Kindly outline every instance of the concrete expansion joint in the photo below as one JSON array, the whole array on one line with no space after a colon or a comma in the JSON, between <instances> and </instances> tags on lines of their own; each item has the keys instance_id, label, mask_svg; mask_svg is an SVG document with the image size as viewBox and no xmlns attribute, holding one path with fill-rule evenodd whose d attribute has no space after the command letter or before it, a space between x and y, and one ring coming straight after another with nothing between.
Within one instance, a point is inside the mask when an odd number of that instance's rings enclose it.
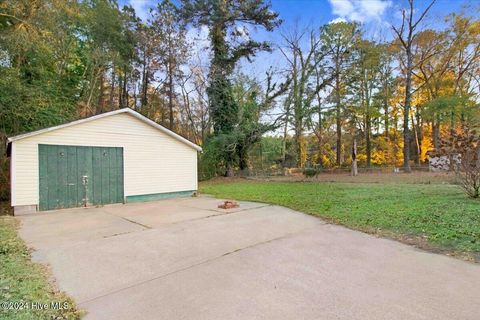
<instances>
[{"instance_id":1,"label":"concrete expansion joint","mask_svg":"<svg viewBox=\"0 0 480 320\"><path fill-rule=\"evenodd\" d=\"M211 218L219 217L231 214L234 214L242 212L254 210L262 208L272 206L269 204L261 206L252 208L247 208L239 210L227 212L223 212L219 210L211 209L204 209L202 210L214 212L217 214L213 214L206 216L196 218L187 220L188 221L194 221L206 219ZM170 223L167 225L172 225L187 222L185 221L178 221L176 222ZM184 206L190 208L194 208L196 207Z\"/></svg>"},{"instance_id":2,"label":"concrete expansion joint","mask_svg":"<svg viewBox=\"0 0 480 320\"><path fill-rule=\"evenodd\" d=\"M135 221L130 219L128 219L124 217L119 217L122 219L127 221L138 225L147 229L152 229L152 227L141 223Z\"/></svg>"},{"instance_id":3,"label":"concrete expansion joint","mask_svg":"<svg viewBox=\"0 0 480 320\"><path fill-rule=\"evenodd\" d=\"M258 207L248 208L243 209L234 211L226 212L222 212L218 210L212 209L203 209L209 211L217 213L206 216L187 220L189 221L195 221L205 219L218 217L231 214L254 210L266 207L273 206L269 204L267 204ZM131 223L135 224L144 228L142 231L149 230L154 228L145 224L140 223L134 220L130 219L120 216L104 211L105 214L124 220ZM127 232L123 232L105 236L103 237L104 239L129 234L133 232L138 232L136 231L129 231ZM186 221L179 221L177 222L168 223L167 225L175 225L180 223L184 223ZM190 208L195 208L188 206L184 206Z\"/></svg>"},{"instance_id":4,"label":"concrete expansion joint","mask_svg":"<svg viewBox=\"0 0 480 320\"><path fill-rule=\"evenodd\" d=\"M218 260L230 255L238 253L244 250L249 249L274 242L275 241L280 240L294 236L301 233L316 228L314 227L310 227L298 231L285 234L281 236L260 242L247 246L239 248L233 250L222 254L199 262L164 274L127 286L93 298L78 302L79 305L85 304L119 292L120 292L142 285L153 281L162 279L170 276L193 268Z\"/></svg>"},{"instance_id":5,"label":"concrete expansion joint","mask_svg":"<svg viewBox=\"0 0 480 320\"><path fill-rule=\"evenodd\" d=\"M230 212L226 212L228 209L224 209L220 210L218 208L212 209L206 208L202 208L202 210L205 210L215 212L219 212L226 211L224 212L227 213L234 213L252 210L258 209L271 206L273 205L269 204L261 204L261 205L249 208L241 208L241 202L240 205L239 210L232 211ZM181 206L183 206L192 209L199 209L198 207L186 205L182 204Z\"/></svg>"},{"instance_id":6,"label":"concrete expansion joint","mask_svg":"<svg viewBox=\"0 0 480 320\"><path fill-rule=\"evenodd\" d=\"M213 217L226 215L230 214L234 214L258 209L270 206L271 205L266 205L264 206L256 207L252 208L248 208L232 211L227 211L223 212L219 210L211 209L206 209L206 210L217 213L218 214L215 214L209 215L198 219L204 219ZM192 219L195 220L197 219Z\"/></svg>"},{"instance_id":7,"label":"concrete expansion joint","mask_svg":"<svg viewBox=\"0 0 480 320\"><path fill-rule=\"evenodd\" d=\"M221 210L217 209L205 209L205 210L214 212L219 213L220 211L220 214L212 215L204 217L204 218L208 218L214 216L219 216L228 214L232 214L237 213L249 211L271 206L270 204L265 204L267 205L257 206L259 207L246 208L238 210L232 211L227 211L224 209ZM225 210L224 212L222 211Z\"/></svg>"},{"instance_id":8,"label":"concrete expansion joint","mask_svg":"<svg viewBox=\"0 0 480 320\"><path fill-rule=\"evenodd\" d=\"M138 222L124 217L112 214L106 211L103 211L103 213L126 221L137 225L142 227L146 229L152 229L152 227ZM131 232L120 233L105 237L103 238L108 238L108 237L120 235L130 233L133 231L129 231Z\"/></svg>"},{"instance_id":9,"label":"concrete expansion joint","mask_svg":"<svg viewBox=\"0 0 480 320\"><path fill-rule=\"evenodd\" d=\"M132 233L134 231L129 231L125 232L122 232L114 234L103 236L104 239L107 238L115 237L118 236Z\"/></svg>"}]
</instances>

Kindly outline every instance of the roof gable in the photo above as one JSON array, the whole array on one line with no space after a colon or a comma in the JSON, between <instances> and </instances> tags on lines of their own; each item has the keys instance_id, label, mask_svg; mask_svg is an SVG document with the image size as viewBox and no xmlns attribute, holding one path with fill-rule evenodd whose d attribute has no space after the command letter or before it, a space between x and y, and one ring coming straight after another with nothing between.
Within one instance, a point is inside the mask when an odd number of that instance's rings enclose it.
<instances>
[{"instance_id":1,"label":"roof gable","mask_svg":"<svg viewBox=\"0 0 480 320\"><path fill-rule=\"evenodd\" d=\"M8 138L8 143L20 140L29 137L49 132L60 129L93 121L103 118L120 114L126 113L136 118L160 131L181 142L200 152L202 151L202 148L181 136L166 128L160 125L148 118L133 110L129 108L123 108L113 111L104 113L90 117L74 121L64 124L35 131L11 137Z\"/></svg>"}]
</instances>

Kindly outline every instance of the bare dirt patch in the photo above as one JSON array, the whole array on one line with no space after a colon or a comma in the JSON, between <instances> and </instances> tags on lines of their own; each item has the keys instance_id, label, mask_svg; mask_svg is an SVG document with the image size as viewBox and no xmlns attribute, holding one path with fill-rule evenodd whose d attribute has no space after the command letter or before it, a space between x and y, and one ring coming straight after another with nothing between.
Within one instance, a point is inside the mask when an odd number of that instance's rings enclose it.
<instances>
[{"instance_id":1,"label":"bare dirt patch","mask_svg":"<svg viewBox=\"0 0 480 320\"><path fill-rule=\"evenodd\" d=\"M9 215L13 215L13 209L8 201L0 201L0 216Z\"/></svg>"}]
</instances>

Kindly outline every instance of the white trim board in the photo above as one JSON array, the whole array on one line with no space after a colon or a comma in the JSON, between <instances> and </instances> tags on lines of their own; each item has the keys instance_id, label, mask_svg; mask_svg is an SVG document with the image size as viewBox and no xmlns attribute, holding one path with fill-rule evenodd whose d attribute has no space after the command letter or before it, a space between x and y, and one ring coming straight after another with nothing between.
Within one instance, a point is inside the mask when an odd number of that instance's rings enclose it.
<instances>
[{"instance_id":1,"label":"white trim board","mask_svg":"<svg viewBox=\"0 0 480 320\"><path fill-rule=\"evenodd\" d=\"M11 184L10 188L11 192L11 205L14 206L16 205L16 174L15 161L13 160L16 155L15 154L16 147L14 143L12 143L11 146L11 150L10 169L10 176Z\"/></svg>"},{"instance_id":2,"label":"white trim board","mask_svg":"<svg viewBox=\"0 0 480 320\"><path fill-rule=\"evenodd\" d=\"M123 113L127 113L146 123L155 128L179 141L191 147L199 152L202 152L202 148L170 130L160 125L137 112L129 108L120 109L104 113L90 117L74 121L64 124L35 131L11 137L7 138L9 143L33 136L56 130L71 126L80 124L92 121L106 117Z\"/></svg>"}]
</instances>

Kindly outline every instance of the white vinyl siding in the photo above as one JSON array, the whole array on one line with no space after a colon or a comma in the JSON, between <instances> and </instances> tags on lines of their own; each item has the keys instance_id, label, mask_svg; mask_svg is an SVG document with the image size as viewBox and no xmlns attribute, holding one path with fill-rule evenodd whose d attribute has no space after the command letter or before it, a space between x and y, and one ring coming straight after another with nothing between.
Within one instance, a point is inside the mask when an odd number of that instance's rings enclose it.
<instances>
[{"instance_id":1,"label":"white vinyl siding","mask_svg":"<svg viewBox=\"0 0 480 320\"><path fill-rule=\"evenodd\" d=\"M70 126L28 137L12 142L12 195L12 206L39 204L38 144L124 147L124 196L197 190L197 151L186 144L168 135L127 113L119 113L92 121Z\"/></svg>"}]
</instances>

